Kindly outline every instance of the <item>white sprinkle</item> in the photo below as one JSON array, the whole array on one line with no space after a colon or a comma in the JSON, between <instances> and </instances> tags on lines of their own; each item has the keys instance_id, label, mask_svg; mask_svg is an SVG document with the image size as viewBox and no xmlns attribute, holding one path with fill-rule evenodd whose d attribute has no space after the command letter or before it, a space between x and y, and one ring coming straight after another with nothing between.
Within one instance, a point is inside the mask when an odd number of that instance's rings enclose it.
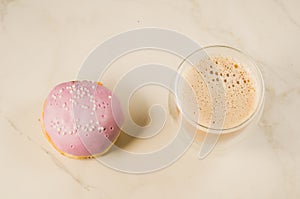
<instances>
[{"instance_id":1,"label":"white sprinkle","mask_svg":"<svg viewBox=\"0 0 300 199\"><path fill-rule=\"evenodd\" d=\"M81 108L86 109L90 108L89 107L85 105L81 105Z\"/></svg>"},{"instance_id":2,"label":"white sprinkle","mask_svg":"<svg viewBox=\"0 0 300 199\"><path fill-rule=\"evenodd\" d=\"M111 99L113 97L109 95L108 98Z\"/></svg>"},{"instance_id":3,"label":"white sprinkle","mask_svg":"<svg viewBox=\"0 0 300 199\"><path fill-rule=\"evenodd\" d=\"M55 99L56 99L56 97L53 93L52 98Z\"/></svg>"},{"instance_id":4,"label":"white sprinkle","mask_svg":"<svg viewBox=\"0 0 300 199\"><path fill-rule=\"evenodd\" d=\"M63 92L61 88L59 91L59 93L62 93Z\"/></svg>"}]
</instances>

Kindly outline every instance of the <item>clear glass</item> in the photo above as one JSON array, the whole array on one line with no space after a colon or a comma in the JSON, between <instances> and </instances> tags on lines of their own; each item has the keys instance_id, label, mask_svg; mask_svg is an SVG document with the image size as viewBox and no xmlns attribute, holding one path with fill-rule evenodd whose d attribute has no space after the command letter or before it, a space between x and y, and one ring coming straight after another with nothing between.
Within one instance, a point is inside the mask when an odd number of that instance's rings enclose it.
<instances>
[{"instance_id":1,"label":"clear glass","mask_svg":"<svg viewBox=\"0 0 300 199\"><path fill-rule=\"evenodd\" d=\"M262 75L260 70L258 66L252 58L246 54L234 48L226 46L209 46L200 49L193 53L184 60L180 65L178 69L178 74L174 82L175 91L174 95L170 97L169 103L171 114L181 114L183 118L191 125L201 131L208 133L219 134L219 133L223 134L236 132L242 129L248 125L259 113L263 106L264 98L264 83ZM194 113L198 110L196 110L195 99L195 93L192 93L190 88L188 88L182 80L184 75L183 72L188 68L197 67L197 70L203 70L199 64L200 61L204 59L210 59L213 65L212 57L225 57L233 59L237 63L243 65L244 67L250 75L254 83L256 91L256 95L255 104L253 110L249 116L245 118L239 123L235 125L228 128L223 127L223 124L225 115L217 115L223 120L220 120L219 124L213 124L209 125L200 123L198 119L199 115ZM224 92L224 85L219 84L219 88L213 88L210 92L220 93ZM226 99L221 97L220 100L223 104L222 107L225 104L224 99ZM213 99L215 95L210 95ZM217 114L221 112L216 111Z\"/></svg>"}]
</instances>

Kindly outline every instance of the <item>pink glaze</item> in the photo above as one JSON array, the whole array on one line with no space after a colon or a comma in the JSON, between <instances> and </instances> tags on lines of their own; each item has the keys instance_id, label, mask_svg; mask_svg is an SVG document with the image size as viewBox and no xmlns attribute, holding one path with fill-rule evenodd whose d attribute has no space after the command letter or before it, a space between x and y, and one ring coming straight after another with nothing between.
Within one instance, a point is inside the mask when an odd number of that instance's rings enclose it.
<instances>
[{"instance_id":1,"label":"pink glaze","mask_svg":"<svg viewBox=\"0 0 300 199\"><path fill-rule=\"evenodd\" d=\"M47 133L56 147L64 153L75 156L90 156L98 154L101 154L107 150L116 139L120 130L116 122L116 119L120 125L123 120L123 115L119 103L113 104L116 109L118 114L113 117L112 110L112 94L110 90L93 82L83 81L73 81L57 85L50 93L45 102L43 122L46 133Z\"/></svg>"}]
</instances>

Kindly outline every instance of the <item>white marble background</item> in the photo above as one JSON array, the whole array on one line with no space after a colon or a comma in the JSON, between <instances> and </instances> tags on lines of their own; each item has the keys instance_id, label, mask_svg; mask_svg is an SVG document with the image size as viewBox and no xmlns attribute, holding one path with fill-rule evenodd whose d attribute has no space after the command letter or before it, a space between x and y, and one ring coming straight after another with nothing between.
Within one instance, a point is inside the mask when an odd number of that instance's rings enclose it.
<instances>
[{"instance_id":1,"label":"white marble background","mask_svg":"<svg viewBox=\"0 0 300 199\"><path fill-rule=\"evenodd\" d=\"M265 199L300 198L300 124L299 120L300 94L300 1L296 0L182 0L178 1L166 0L111 0L107 1L53 0L0 0L0 130L1 134L0 145L0 198L7 198L129 198L247 198ZM262 65L266 84L266 106L262 117L257 127L244 139L222 150L216 150L207 158L201 161L196 159L197 146L193 146L184 157L166 169L148 175L131 175L117 172L106 167L93 160L80 161L63 157L53 149L42 134L38 120L41 114L42 102L52 87L61 82L75 79L82 62L95 46L115 34L131 29L146 26L152 26L172 29L184 33L203 45L218 44L231 45L249 53Z\"/></svg>"}]
</instances>

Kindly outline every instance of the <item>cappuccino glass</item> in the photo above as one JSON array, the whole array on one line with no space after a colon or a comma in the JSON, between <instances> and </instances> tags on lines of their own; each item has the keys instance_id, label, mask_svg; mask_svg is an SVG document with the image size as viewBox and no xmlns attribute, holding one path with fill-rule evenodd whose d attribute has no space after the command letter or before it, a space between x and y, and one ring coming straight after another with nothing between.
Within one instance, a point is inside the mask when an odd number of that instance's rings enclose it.
<instances>
[{"instance_id":1,"label":"cappuccino glass","mask_svg":"<svg viewBox=\"0 0 300 199\"><path fill-rule=\"evenodd\" d=\"M206 133L219 134L233 133L239 131L248 125L258 114L263 107L264 97L264 84L262 75L258 66L252 58L239 50L226 46L209 46L200 49L188 56L179 66L177 76L174 82L174 88L175 92L169 99L169 106L172 115L181 115L183 120L195 129L199 130Z\"/></svg>"}]
</instances>

